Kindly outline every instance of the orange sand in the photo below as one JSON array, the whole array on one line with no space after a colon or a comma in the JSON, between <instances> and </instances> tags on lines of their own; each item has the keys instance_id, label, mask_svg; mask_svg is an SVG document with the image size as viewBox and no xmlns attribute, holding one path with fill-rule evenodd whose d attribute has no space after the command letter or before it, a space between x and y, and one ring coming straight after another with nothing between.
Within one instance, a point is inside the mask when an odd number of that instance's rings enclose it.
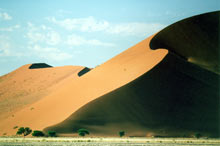
<instances>
[{"instance_id":1,"label":"orange sand","mask_svg":"<svg viewBox=\"0 0 220 146\"><path fill-rule=\"evenodd\" d=\"M13 129L14 126L28 126L33 130L37 129L41 130L46 127L56 124L62 121L72 114L75 111L87 103L105 94L130 82L143 74L151 69L163 59L166 55L168 51L166 50L150 50L149 43L153 36L152 36L125 51L101 65L95 68L89 72L82 76L77 78L71 77L66 78L66 81L62 83L59 87L54 89L50 91L51 94L15 113L14 112L14 117L10 117L4 120L1 120L0 129L0 136L2 133L6 133L9 135L16 133L16 129ZM44 70L43 68L38 70ZM34 74L30 76L34 76ZM29 109L33 108L33 110Z\"/></svg>"}]
</instances>

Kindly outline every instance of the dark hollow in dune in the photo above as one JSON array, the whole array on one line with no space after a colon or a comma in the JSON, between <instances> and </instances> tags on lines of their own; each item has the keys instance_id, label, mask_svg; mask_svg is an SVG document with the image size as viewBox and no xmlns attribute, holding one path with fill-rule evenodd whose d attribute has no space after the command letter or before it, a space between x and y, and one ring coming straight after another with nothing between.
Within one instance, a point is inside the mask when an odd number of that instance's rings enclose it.
<instances>
[{"instance_id":1,"label":"dark hollow in dune","mask_svg":"<svg viewBox=\"0 0 220 146\"><path fill-rule=\"evenodd\" d=\"M85 67L85 68L81 70L78 74L79 77L83 76L85 74L91 70L90 68Z\"/></svg>"},{"instance_id":2,"label":"dark hollow in dune","mask_svg":"<svg viewBox=\"0 0 220 146\"><path fill-rule=\"evenodd\" d=\"M45 63L34 63L28 68L31 69L35 69L46 68L50 68L53 67Z\"/></svg>"}]
</instances>

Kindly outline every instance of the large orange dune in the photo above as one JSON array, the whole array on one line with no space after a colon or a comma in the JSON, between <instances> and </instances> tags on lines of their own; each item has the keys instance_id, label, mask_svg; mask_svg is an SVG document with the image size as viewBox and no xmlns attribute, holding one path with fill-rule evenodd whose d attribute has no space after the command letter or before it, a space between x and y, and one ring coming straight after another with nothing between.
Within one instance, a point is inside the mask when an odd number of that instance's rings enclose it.
<instances>
[{"instance_id":1,"label":"large orange dune","mask_svg":"<svg viewBox=\"0 0 220 146\"><path fill-rule=\"evenodd\" d=\"M209 137L220 137L220 126L219 117L220 105L219 101L220 97L219 92L219 55L220 51L219 32L220 12L213 12L188 18L169 26L158 33L151 39L150 45L152 49L165 48L170 51L161 62L157 64L150 70L141 76L125 85L90 102L82 107L62 122L44 129L47 131L56 131L61 134L72 133L81 128L86 128L94 135L116 136L119 130L126 131L127 136L147 136L192 137L195 133L199 133L204 136ZM150 60L146 60L147 65Z\"/></svg>"},{"instance_id":2,"label":"large orange dune","mask_svg":"<svg viewBox=\"0 0 220 146\"><path fill-rule=\"evenodd\" d=\"M219 85L219 67L217 63L219 50L219 41L211 38L218 38L219 34L215 32L219 22L219 17L220 12L213 12L188 18L166 28L160 32L144 40L101 65L91 70L81 68L75 70L72 77L68 76L64 81L51 90L49 94L41 96L41 98L22 107L12 112L13 116L0 120L0 134L14 135L17 131L12 127L19 126L27 126L34 130L55 131L59 134L71 134L76 133L79 128L87 128L94 135L115 136L119 130L125 130L128 136L144 136L148 135L173 136L190 136L196 132L202 133L206 136L219 136ZM34 72L31 77L37 78ZM197 38L197 34L203 35ZM213 46L205 49L211 44ZM182 25L186 31L182 30ZM213 29L208 29L211 25ZM40 71L45 69L36 69Z\"/></svg>"},{"instance_id":3,"label":"large orange dune","mask_svg":"<svg viewBox=\"0 0 220 146\"><path fill-rule=\"evenodd\" d=\"M0 128L0 133L15 134L17 130L12 127L19 126L28 126L34 129L39 129L41 130L48 126L56 124L64 120L74 112L87 103L111 91L124 85L140 76L154 67L158 63L162 60L167 53L167 50L150 50L149 43L152 37L150 37L125 51L103 64L93 69L89 72L78 78L68 78L67 81L60 86L49 95L19 111L13 113L13 116L1 121ZM30 110L32 108L35 110Z\"/></svg>"}]
</instances>

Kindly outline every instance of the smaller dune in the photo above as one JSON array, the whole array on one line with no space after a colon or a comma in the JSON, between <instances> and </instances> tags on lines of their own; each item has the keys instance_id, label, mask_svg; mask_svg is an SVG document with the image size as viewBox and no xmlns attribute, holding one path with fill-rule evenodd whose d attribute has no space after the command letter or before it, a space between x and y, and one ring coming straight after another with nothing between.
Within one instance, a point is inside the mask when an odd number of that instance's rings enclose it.
<instances>
[{"instance_id":1,"label":"smaller dune","mask_svg":"<svg viewBox=\"0 0 220 146\"><path fill-rule=\"evenodd\" d=\"M21 67L12 72L0 77L0 121L8 117L14 117L14 113L19 110L23 108L40 100L64 84L69 79L73 80L78 78L77 73L85 67L77 66L73 66L53 67L44 63L36 63L34 64L28 64ZM31 106L29 109L33 109ZM1 126L1 121L0 124Z\"/></svg>"},{"instance_id":2,"label":"smaller dune","mask_svg":"<svg viewBox=\"0 0 220 146\"><path fill-rule=\"evenodd\" d=\"M48 68L53 67L45 63L32 63L34 64L30 65L29 69L35 69L44 68Z\"/></svg>"},{"instance_id":3,"label":"smaller dune","mask_svg":"<svg viewBox=\"0 0 220 146\"><path fill-rule=\"evenodd\" d=\"M91 70L90 68L85 67L85 68L81 70L78 74L79 77L85 74Z\"/></svg>"}]
</instances>

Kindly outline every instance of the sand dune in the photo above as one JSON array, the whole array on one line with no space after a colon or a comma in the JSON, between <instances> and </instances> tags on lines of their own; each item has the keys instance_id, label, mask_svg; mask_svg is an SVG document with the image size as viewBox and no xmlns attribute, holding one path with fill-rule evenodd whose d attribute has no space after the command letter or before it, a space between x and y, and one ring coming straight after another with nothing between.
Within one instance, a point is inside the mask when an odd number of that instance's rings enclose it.
<instances>
[{"instance_id":1,"label":"sand dune","mask_svg":"<svg viewBox=\"0 0 220 146\"><path fill-rule=\"evenodd\" d=\"M48 65L44 64L37 64L37 70L36 68L36 64L27 64L8 74L0 77L0 120L1 120L9 116L14 116L13 114L17 111L28 105L30 105L40 100L54 90L55 90L61 86L62 86L63 82L69 78L79 78L75 75L73 74L77 74L81 69L82 71L83 67L78 66L52 67ZM34 67L36 69L28 69ZM46 67L51 67L49 68L44 68Z\"/></svg>"},{"instance_id":2,"label":"sand dune","mask_svg":"<svg viewBox=\"0 0 220 146\"><path fill-rule=\"evenodd\" d=\"M213 73L200 68L188 62L173 54L168 54L158 65L148 72L130 83L87 104L72 114L69 118L57 125L45 129L46 131L50 130L59 132L60 133L72 133L81 128L86 128L94 135L117 136L119 130L125 130L127 136L146 136L147 134L157 136L157 135L164 136L193 136L196 132L200 133L204 136L209 136L216 137L219 133L219 90L219 81L218 83L219 76Z\"/></svg>"},{"instance_id":3,"label":"sand dune","mask_svg":"<svg viewBox=\"0 0 220 146\"><path fill-rule=\"evenodd\" d=\"M146 39L99 66L77 78L67 78L65 82L50 94L42 98L42 99L19 111L14 113L14 117L10 117L0 122L0 133L15 134L14 126L28 126L35 130L36 129L42 130L46 127L45 131L52 130L62 134L76 133L79 128L87 128L95 135L102 135L111 136L116 134L120 130L125 130L129 136L149 135L176 136L183 134L190 135L198 131L205 135L214 137L219 135L219 78L218 71L212 67L217 65L215 59L205 59L216 56L204 56L198 59L194 52L200 53L198 44L195 50L190 51L184 50L194 47L192 42L202 40L204 44L213 44L211 35L205 35L205 41L201 35L198 39L196 34L203 34L213 32L213 31L206 31L210 25L203 25L206 21L197 22L213 15L219 15L219 12L212 13L193 17L187 20L180 21L156 34ZM182 29L177 27L180 23L186 24L191 21L195 23L189 27L194 31L189 32L185 25L186 33L177 30ZM202 67L201 63L197 63L202 59L209 67ZM213 26L218 24L219 18L211 17L214 19L218 19L218 21L211 22ZM215 47L210 47L211 51L214 48L214 52L217 51ZM180 32L177 36L172 33ZM175 41L172 41L175 37L179 39ZM207 53L207 55L212 55L216 53ZM168 35L168 40L163 36ZM151 50L150 46L154 49L158 50ZM158 49L159 47L168 49ZM30 110L31 106L35 110ZM169 42L170 46L165 43ZM176 30L171 29L176 27ZM177 45L177 50L174 49Z\"/></svg>"},{"instance_id":4,"label":"sand dune","mask_svg":"<svg viewBox=\"0 0 220 146\"><path fill-rule=\"evenodd\" d=\"M140 76L155 66L155 64L159 63L168 52L165 50L157 50L153 51L148 47L151 37L147 39L132 47L115 57L80 77L76 79L73 78L68 80L69 82L64 85L57 90L48 96L36 103L31 105L35 110L30 110L30 107L27 108L14 114L14 117L11 117L1 122L0 127L1 131L10 134L14 134L16 130L12 129L15 125L22 126L28 126L34 129L42 129L48 126L56 124L64 120L74 112L87 103L111 91L124 85ZM147 64L143 62L150 62Z\"/></svg>"},{"instance_id":5,"label":"sand dune","mask_svg":"<svg viewBox=\"0 0 220 146\"><path fill-rule=\"evenodd\" d=\"M218 73L219 42L217 40L219 33L216 32L219 22L219 17L220 12L215 12L186 19L176 23L166 28L157 34L152 40L150 44L153 49L164 47L170 51L162 61L152 69L137 79L87 104L74 113L64 121L54 126L46 128L46 131L50 130L57 131L61 133L70 133L75 132L80 128L86 128L95 135L100 135L115 136L119 130L125 130L128 136L143 136L147 135L174 136L193 136L196 132L200 133L204 136L219 137L220 135L219 113L220 109L219 96L219 81L220 77L216 72ZM188 58L195 58L196 61L191 63ZM201 66L200 62L207 64L208 67Z\"/></svg>"},{"instance_id":6,"label":"sand dune","mask_svg":"<svg viewBox=\"0 0 220 146\"><path fill-rule=\"evenodd\" d=\"M180 56L197 65L203 68L214 72L220 74L220 63L219 65L220 59L220 42L219 38L220 30L219 28L220 24L220 15L219 10L218 12L214 12L196 16L185 19L179 22L175 23L164 29L153 38L150 45L152 49L162 48L166 48L171 52L173 52Z\"/></svg>"}]
</instances>

